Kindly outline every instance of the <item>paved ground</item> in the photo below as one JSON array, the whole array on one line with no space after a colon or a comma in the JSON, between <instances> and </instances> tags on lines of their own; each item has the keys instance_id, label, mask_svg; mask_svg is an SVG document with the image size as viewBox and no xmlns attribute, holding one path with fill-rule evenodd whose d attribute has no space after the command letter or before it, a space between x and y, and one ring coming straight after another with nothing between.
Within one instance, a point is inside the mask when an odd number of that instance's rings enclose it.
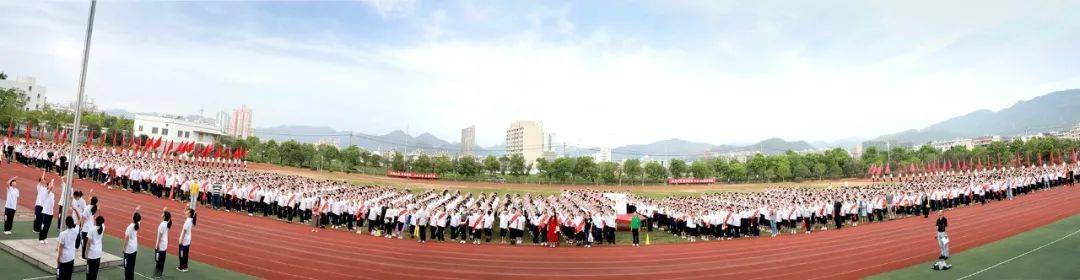
<instances>
[{"instance_id":1,"label":"paved ground","mask_svg":"<svg viewBox=\"0 0 1080 280\"><path fill-rule=\"evenodd\" d=\"M911 218L811 234L688 244L657 245L641 247L560 248L552 249L533 246L514 247L503 245L468 245L436 243L421 244L335 231L309 232L309 227L238 214L215 211L202 211L193 242L192 256L195 260L262 278L339 279L424 279L445 278L458 279L549 278L553 277L618 279L633 278L675 279L732 277L786 279L795 278L828 279L860 278L928 261L936 257L933 219ZM1020 197L1014 201L999 202L949 211L954 252L959 252L1011 236L1080 213L1080 187L1063 187ZM142 204L145 224L154 225L160 221L160 209L167 206L176 214L183 206L176 202L117 190L106 190L97 184L81 181L76 184L81 189L95 189L107 219L115 221L129 220L133 207ZM0 174L3 179L17 174L22 178L31 178L36 171L24 166L5 167ZM140 243L147 245L153 241L151 231L140 231ZM31 190L28 179L20 179L20 189ZM119 236L121 227L108 227L107 233ZM170 233L175 241L178 230Z\"/></svg>"}]
</instances>

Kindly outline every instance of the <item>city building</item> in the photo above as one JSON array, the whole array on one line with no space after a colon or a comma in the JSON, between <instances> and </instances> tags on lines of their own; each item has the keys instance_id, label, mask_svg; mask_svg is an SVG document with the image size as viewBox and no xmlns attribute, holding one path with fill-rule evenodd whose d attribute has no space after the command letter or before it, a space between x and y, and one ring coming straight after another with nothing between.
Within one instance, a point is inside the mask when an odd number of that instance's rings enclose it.
<instances>
[{"instance_id":1,"label":"city building","mask_svg":"<svg viewBox=\"0 0 1080 280\"><path fill-rule=\"evenodd\" d=\"M1055 136L1062 139L1080 140L1080 123L1078 123L1078 124L1069 130L1062 131L1055 133Z\"/></svg>"},{"instance_id":2,"label":"city building","mask_svg":"<svg viewBox=\"0 0 1080 280\"><path fill-rule=\"evenodd\" d=\"M861 158L862 155L864 151L863 152L863 147L862 143L856 143L851 152L852 157L857 159Z\"/></svg>"},{"instance_id":3,"label":"city building","mask_svg":"<svg viewBox=\"0 0 1080 280\"><path fill-rule=\"evenodd\" d=\"M32 77L18 77L14 79L10 79L0 80L0 88L13 89L21 93L24 98L25 104L24 108L27 110L38 110L44 108L47 104L46 87L36 83L36 78Z\"/></svg>"},{"instance_id":4,"label":"city building","mask_svg":"<svg viewBox=\"0 0 1080 280\"><path fill-rule=\"evenodd\" d=\"M231 121L228 132L228 135L242 139L255 135L252 126L252 110L245 105L240 107L235 109L231 117Z\"/></svg>"},{"instance_id":5,"label":"city building","mask_svg":"<svg viewBox=\"0 0 1080 280\"><path fill-rule=\"evenodd\" d=\"M217 127L223 131L229 131L232 122L231 115L226 111L222 110L217 113L216 118Z\"/></svg>"},{"instance_id":6,"label":"city building","mask_svg":"<svg viewBox=\"0 0 1080 280\"><path fill-rule=\"evenodd\" d=\"M472 156L476 154L474 149L475 145L475 125L471 125L461 130L461 137L460 146L461 155L466 156Z\"/></svg>"},{"instance_id":7,"label":"city building","mask_svg":"<svg viewBox=\"0 0 1080 280\"><path fill-rule=\"evenodd\" d=\"M593 155L595 162L599 163L600 162L611 162L612 160L612 150L609 148L599 148L597 152Z\"/></svg>"},{"instance_id":8,"label":"city building","mask_svg":"<svg viewBox=\"0 0 1080 280\"><path fill-rule=\"evenodd\" d=\"M966 149L971 149L976 146L975 140L968 138L957 138L955 139L936 141L931 142L930 145L935 148L942 151L946 151L955 146L960 146Z\"/></svg>"},{"instance_id":9,"label":"city building","mask_svg":"<svg viewBox=\"0 0 1080 280\"><path fill-rule=\"evenodd\" d=\"M145 136L152 139L162 138L163 141L184 142L192 141L202 144L209 144L213 143L218 139L226 135L225 131L219 129L215 123L203 122L187 118L176 116L163 116L143 114L137 114L132 117L133 121L134 136Z\"/></svg>"},{"instance_id":10,"label":"city building","mask_svg":"<svg viewBox=\"0 0 1080 280\"><path fill-rule=\"evenodd\" d=\"M315 146L319 146L326 145L331 146L335 148L341 148L340 146L340 142L337 138L333 137L326 137L318 139L315 143Z\"/></svg>"},{"instance_id":11,"label":"city building","mask_svg":"<svg viewBox=\"0 0 1080 280\"><path fill-rule=\"evenodd\" d=\"M522 155L527 165L532 165L536 159L541 157L544 146L544 136L542 123L538 121L514 121L506 131L506 149L508 155Z\"/></svg>"},{"instance_id":12,"label":"city building","mask_svg":"<svg viewBox=\"0 0 1080 280\"><path fill-rule=\"evenodd\" d=\"M991 135L993 136L985 136L977 137L970 140L972 141L974 146L986 146L992 144L990 143L1001 141L1002 137L995 135Z\"/></svg>"}]
</instances>

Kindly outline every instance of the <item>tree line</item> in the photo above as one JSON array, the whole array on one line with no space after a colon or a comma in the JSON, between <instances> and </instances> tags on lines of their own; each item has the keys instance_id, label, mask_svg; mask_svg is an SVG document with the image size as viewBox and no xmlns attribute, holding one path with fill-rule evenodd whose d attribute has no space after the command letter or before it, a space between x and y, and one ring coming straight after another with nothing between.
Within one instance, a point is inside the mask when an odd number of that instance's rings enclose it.
<instances>
[{"instance_id":1,"label":"tree line","mask_svg":"<svg viewBox=\"0 0 1080 280\"><path fill-rule=\"evenodd\" d=\"M1020 141L997 142L968 149L960 145L943 151L928 145L912 148L895 147L888 151L870 147L857 159L844 150L837 148L818 153L798 153L790 151L780 154L769 155L757 154L744 160L720 158L701 158L691 161L672 159L666 163L629 159L622 162L596 162L591 156L562 157L551 160L540 158L529 164L521 155L483 156L418 155L408 157L392 151L387 157L353 146L341 149L331 145L318 145L293 141L278 142L273 140L263 142L254 136L244 140L230 139L227 145L244 147L249 152L247 160L289 166L341 172L359 172L384 175L386 171L406 171L438 174L445 179L461 180L572 184L641 184L665 182L669 178L713 178L726 183L795 181L865 177L870 166L892 165L894 175L904 172L914 164L921 172L930 164L945 161L974 161L978 159L989 162L1016 163L1017 159L1026 156L1027 163L1036 163L1038 156L1049 163L1051 153L1057 159L1072 157L1070 153L1080 147L1079 141L1049 137Z\"/></svg>"},{"instance_id":2,"label":"tree line","mask_svg":"<svg viewBox=\"0 0 1080 280\"><path fill-rule=\"evenodd\" d=\"M74 114L70 112L55 109L48 105L38 110L25 110L26 101L18 90L12 89L0 89L0 125L6 137L9 129L13 130L12 137L22 137L23 135L14 132L24 133L28 123L35 138L42 129L48 134L73 122ZM109 137L124 135L132 131L133 121L125 118L107 115L103 112L83 112L80 122L84 129L95 132L95 138L99 141L103 139L102 135L109 135ZM81 135L86 136L84 130Z\"/></svg>"}]
</instances>

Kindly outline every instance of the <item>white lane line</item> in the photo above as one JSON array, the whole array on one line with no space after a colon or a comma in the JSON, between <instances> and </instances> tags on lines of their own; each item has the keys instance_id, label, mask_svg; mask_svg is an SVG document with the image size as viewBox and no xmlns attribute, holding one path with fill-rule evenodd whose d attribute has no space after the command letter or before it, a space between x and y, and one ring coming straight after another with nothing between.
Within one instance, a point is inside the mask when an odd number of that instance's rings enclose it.
<instances>
[{"instance_id":1,"label":"white lane line","mask_svg":"<svg viewBox=\"0 0 1080 280\"><path fill-rule=\"evenodd\" d=\"M998 263L989 267L983 269L976 272L957 279L959 280L966 279L1006 263L1031 253L1058 242L1078 233L1080 233L1080 228L1078 230L1064 236L1048 243L1011 258Z\"/></svg>"}]
</instances>

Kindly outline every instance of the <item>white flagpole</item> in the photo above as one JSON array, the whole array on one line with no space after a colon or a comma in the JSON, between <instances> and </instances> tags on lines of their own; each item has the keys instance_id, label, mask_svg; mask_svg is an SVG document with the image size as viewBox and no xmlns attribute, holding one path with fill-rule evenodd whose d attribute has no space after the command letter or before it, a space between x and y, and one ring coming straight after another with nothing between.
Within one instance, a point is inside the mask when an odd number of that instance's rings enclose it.
<instances>
[{"instance_id":1,"label":"white flagpole","mask_svg":"<svg viewBox=\"0 0 1080 280\"><path fill-rule=\"evenodd\" d=\"M70 212L70 208L72 201L72 191L74 168L75 163L78 162L78 132L80 127L83 99L85 87L86 74L88 65L89 53L94 18L96 6L96 0L92 0L91 3L85 41L76 101L74 111L74 118L73 129L76 133L71 139L68 155L69 159L62 194L63 205L62 208L61 221L66 220Z\"/></svg>"}]
</instances>

